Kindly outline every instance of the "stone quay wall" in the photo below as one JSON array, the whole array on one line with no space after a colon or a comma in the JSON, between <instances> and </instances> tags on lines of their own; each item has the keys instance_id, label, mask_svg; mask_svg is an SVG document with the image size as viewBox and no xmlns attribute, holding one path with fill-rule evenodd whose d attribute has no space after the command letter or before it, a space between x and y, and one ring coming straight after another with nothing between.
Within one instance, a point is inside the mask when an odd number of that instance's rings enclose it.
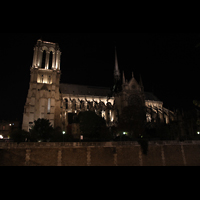
<instances>
[{"instance_id":1,"label":"stone quay wall","mask_svg":"<svg viewBox=\"0 0 200 200\"><path fill-rule=\"evenodd\" d=\"M147 155L143 154L143 150L138 142L94 142L86 143L88 142L68 143L19 143L21 144L13 143L0 143L0 166L200 166L200 141L187 141L183 142L171 141L152 141L148 143L148 151Z\"/></svg>"}]
</instances>

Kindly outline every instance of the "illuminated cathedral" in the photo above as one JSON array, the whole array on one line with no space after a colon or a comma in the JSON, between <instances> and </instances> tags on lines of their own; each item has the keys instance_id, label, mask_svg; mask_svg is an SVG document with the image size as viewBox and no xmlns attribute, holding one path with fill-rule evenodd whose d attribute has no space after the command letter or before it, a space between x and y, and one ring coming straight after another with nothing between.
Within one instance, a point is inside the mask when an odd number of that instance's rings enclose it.
<instances>
[{"instance_id":1,"label":"illuminated cathedral","mask_svg":"<svg viewBox=\"0 0 200 200\"><path fill-rule=\"evenodd\" d=\"M139 84L132 73L132 80L127 80L124 73L120 73L118 64L117 51L115 51L115 58L114 77L115 83L112 91L110 88L70 84L64 84L60 83L61 71L60 63L61 59L61 52L58 44L55 43L38 40L34 50L33 63L30 70L31 74L30 85L24 109L22 130L29 131L33 125L35 120L42 118L48 119L54 128L59 127L64 131L67 132L70 125L73 135L78 135L80 131L78 125L73 122L73 117L81 112L92 111L106 120L107 126L111 127L113 126L117 126L119 118L125 107L133 105L145 107L146 111L146 121L149 123L159 121L167 124L174 120L174 113L171 111L163 107L163 102L158 99L155 95L144 91L144 87L141 78ZM120 90L116 89L120 84Z\"/></svg>"}]
</instances>

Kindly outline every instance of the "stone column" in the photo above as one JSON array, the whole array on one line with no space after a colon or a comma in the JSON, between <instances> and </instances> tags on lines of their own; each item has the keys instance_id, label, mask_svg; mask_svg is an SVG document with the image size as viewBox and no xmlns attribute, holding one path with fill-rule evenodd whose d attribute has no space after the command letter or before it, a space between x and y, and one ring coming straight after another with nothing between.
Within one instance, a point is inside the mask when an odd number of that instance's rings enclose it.
<instances>
[{"instance_id":1,"label":"stone column","mask_svg":"<svg viewBox=\"0 0 200 200\"><path fill-rule=\"evenodd\" d=\"M60 66L61 58L61 52L59 52L59 55L58 60L59 58L58 63L58 70L60 70Z\"/></svg>"},{"instance_id":2,"label":"stone column","mask_svg":"<svg viewBox=\"0 0 200 200\"><path fill-rule=\"evenodd\" d=\"M50 52L48 51L46 51L46 58L45 65L45 69L49 69L49 62Z\"/></svg>"},{"instance_id":3,"label":"stone column","mask_svg":"<svg viewBox=\"0 0 200 200\"><path fill-rule=\"evenodd\" d=\"M38 47L35 47L34 50L33 62L33 66L31 67L35 67L37 64L38 51Z\"/></svg>"},{"instance_id":4,"label":"stone column","mask_svg":"<svg viewBox=\"0 0 200 200\"><path fill-rule=\"evenodd\" d=\"M87 111L88 102L86 100L85 103L84 101L85 111Z\"/></svg>"},{"instance_id":5,"label":"stone column","mask_svg":"<svg viewBox=\"0 0 200 200\"><path fill-rule=\"evenodd\" d=\"M52 69L55 69L56 68L55 63L55 61L56 55L54 51L53 54L52 65Z\"/></svg>"},{"instance_id":6,"label":"stone column","mask_svg":"<svg viewBox=\"0 0 200 200\"><path fill-rule=\"evenodd\" d=\"M42 58L43 52L41 47L40 46L38 53L38 58L37 63L38 67L42 68L41 67L42 63Z\"/></svg>"},{"instance_id":7,"label":"stone column","mask_svg":"<svg viewBox=\"0 0 200 200\"><path fill-rule=\"evenodd\" d=\"M81 105L79 99L77 102L76 100L76 109L78 113L81 109L80 107Z\"/></svg>"},{"instance_id":8,"label":"stone column","mask_svg":"<svg viewBox=\"0 0 200 200\"><path fill-rule=\"evenodd\" d=\"M111 122L115 122L115 110L112 109L111 112Z\"/></svg>"},{"instance_id":9,"label":"stone column","mask_svg":"<svg viewBox=\"0 0 200 200\"><path fill-rule=\"evenodd\" d=\"M60 70L60 53L59 49L56 53L56 69L59 70Z\"/></svg>"}]
</instances>

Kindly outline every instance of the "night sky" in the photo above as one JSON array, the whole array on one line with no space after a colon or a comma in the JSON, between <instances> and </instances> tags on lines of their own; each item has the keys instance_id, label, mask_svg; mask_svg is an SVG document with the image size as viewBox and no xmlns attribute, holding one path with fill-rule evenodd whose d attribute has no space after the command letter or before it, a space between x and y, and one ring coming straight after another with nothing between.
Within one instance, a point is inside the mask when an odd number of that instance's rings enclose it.
<instances>
[{"instance_id":1,"label":"night sky","mask_svg":"<svg viewBox=\"0 0 200 200\"><path fill-rule=\"evenodd\" d=\"M161 100L164 102L164 106L173 110L175 108L192 108L194 99L200 100L199 84L200 46L196 47L200 42L200 33L3 33L3 39L0 50L1 64L0 92L1 96L0 113L0 119L13 119L17 118L22 121L23 110L28 92L30 77L30 68L33 58L33 48L39 38L41 38L46 41L59 43L62 52L61 63L61 68L62 74L61 79L61 83L68 83L110 87L113 82L113 77L115 61L115 44L117 48L120 71L125 71L126 78L130 80L133 71L136 78L139 81L140 74L142 77L145 91L152 92Z\"/></svg>"}]
</instances>

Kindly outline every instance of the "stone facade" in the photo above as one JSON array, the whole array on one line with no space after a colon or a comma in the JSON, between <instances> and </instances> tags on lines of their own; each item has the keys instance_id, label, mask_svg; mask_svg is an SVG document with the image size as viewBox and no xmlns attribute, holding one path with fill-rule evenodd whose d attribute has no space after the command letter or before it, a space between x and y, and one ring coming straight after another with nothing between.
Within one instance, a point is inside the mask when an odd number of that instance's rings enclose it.
<instances>
[{"instance_id":1,"label":"stone facade","mask_svg":"<svg viewBox=\"0 0 200 200\"><path fill-rule=\"evenodd\" d=\"M60 69L60 59L61 53L58 44L46 42L44 41L38 40L36 45L34 49L34 53L33 64L30 70L31 72L31 76L30 85L26 102L24 109L23 122L22 129L28 131L33 125L34 121L40 118L44 118L50 120L50 121L54 127L61 126L60 117L61 99L61 95L59 91L60 79L61 72ZM50 53L52 58L50 63Z\"/></svg>"},{"instance_id":2,"label":"stone facade","mask_svg":"<svg viewBox=\"0 0 200 200\"><path fill-rule=\"evenodd\" d=\"M114 74L115 82L113 91L108 88L69 84L60 84L60 78L61 74L60 67L60 61L61 53L58 44L53 43L40 40L38 40L34 49L33 64L30 70L31 72L31 78L29 91L24 109L23 124L22 126L23 130L29 131L35 121L39 118L44 118L50 120L54 128L59 127L64 131L67 131L69 124L73 124L74 119L70 121L70 116L76 117L79 112L92 111L106 120L108 126L116 126L120 115L125 107L132 105L140 106L146 109L146 114L147 122L154 122L159 119L167 124L174 118L174 113L163 107L163 103L159 100L151 93L144 92L144 88L141 79L139 84L132 73L131 81L126 80L124 72L121 82L121 75L118 64L117 51L115 53L115 65ZM72 125L74 134L78 135L79 126ZM116 92L117 84L121 86L121 90Z\"/></svg>"}]
</instances>

